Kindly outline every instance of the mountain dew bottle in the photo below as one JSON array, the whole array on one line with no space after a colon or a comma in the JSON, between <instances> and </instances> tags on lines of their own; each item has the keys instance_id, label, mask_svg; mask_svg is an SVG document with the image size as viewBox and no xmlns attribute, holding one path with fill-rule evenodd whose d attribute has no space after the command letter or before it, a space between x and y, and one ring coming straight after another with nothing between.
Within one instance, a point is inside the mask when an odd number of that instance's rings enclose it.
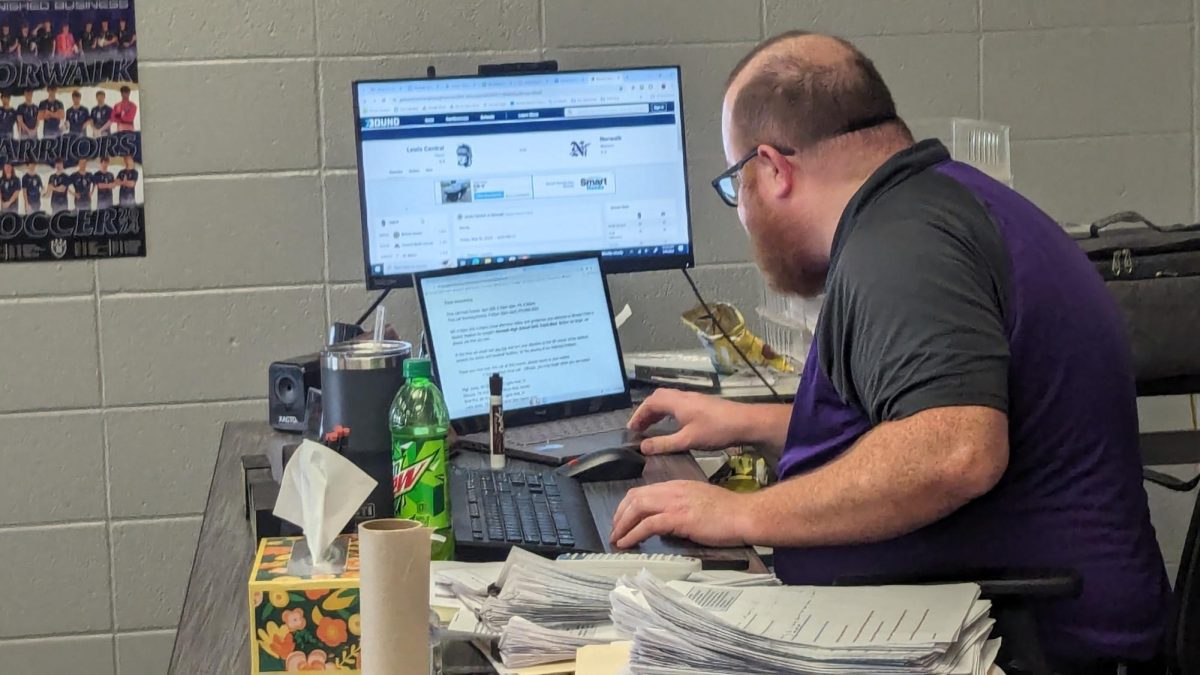
<instances>
[{"instance_id":1,"label":"mountain dew bottle","mask_svg":"<svg viewBox=\"0 0 1200 675\"><path fill-rule=\"evenodd\" d=\"M431 559L446 560L453 558L454 547L447 476L447 437L449 426L449 416L442 393L431 380L431 367L429 359L409 358L402 364L406 383L396 394L390 410L390 428L392 440L393 490L395 517L416 520L445 538L442 542L433 539Z\"/></svg>"}]
</instances>

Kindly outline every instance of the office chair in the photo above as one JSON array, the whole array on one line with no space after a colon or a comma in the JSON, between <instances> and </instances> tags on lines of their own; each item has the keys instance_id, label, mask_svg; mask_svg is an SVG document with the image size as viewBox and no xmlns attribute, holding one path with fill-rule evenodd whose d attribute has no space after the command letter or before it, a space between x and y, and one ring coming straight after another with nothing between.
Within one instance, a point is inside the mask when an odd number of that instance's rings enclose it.
<instances>
[{"instance_id":1,"label":"office chair","mask_svg":"<svg viewBox=\"0 0 1200 675\"><path fill-rule=\"evenodd\" d=\"M946 573L921 574L901 577L868 575L838 578L834 584L840 586L912 584L977 583L981 589L981 598L992 602L991 616L996 622L991 635L1002 637L1001 649L996 662L1007 675L1054 675L1042 648L1035 617L1034 604L1040 601L1073 598L1082 590L1082 580L1077 572L1069 570L992 568L988 569L970 569Z\"/></svg>"},{"instance_id":2,"label":"office chair","mask_svg":"<svg viewBox=\"0 0 1200 675\"><path fill-rule=\"evenodd\" d=\"M1073 598L1081 591L1081 580L1077 572L1068 570L996 569L975 569L946 574L933 574L902 577L866 576L837 579L835 586L972 582L980 585L982 598L992 601L992 617L997 621L992 634L1004 638L997 662L1007 675L1053 675L1039 638L1033 606L1038 601ZM1200 675L1200 497L1193 509L1174 588L1174 605L1161 651L1169 675ZM1185 481L1145 468L1144 479L1173 491L1187 492L1200 485L1200 476Z\"/></svg>"},{"instance_id":3,"label":"office chair","mask_svg":"<svg viewBox=\"0 0 1200 675\"><path fill-rule=\"evenodd\" d=\"M1171 675L1200 675L1200 497L1198 497L1192 511L1174 587L1175 606L1164 645L1164 655ZM1143 469L1143 477L1147 481L1173 491L1188 492L1200 485L1200 475L1186 482L1150 469Z\"/></svg>"}]
</instances>

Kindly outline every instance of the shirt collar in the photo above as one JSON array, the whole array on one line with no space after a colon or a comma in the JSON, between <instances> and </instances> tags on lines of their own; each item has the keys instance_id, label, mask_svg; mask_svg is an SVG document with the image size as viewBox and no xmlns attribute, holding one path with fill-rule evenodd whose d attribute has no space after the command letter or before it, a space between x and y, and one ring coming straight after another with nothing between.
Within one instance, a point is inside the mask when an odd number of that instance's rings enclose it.
<instances>
[{"instance_id":1,"label":"shirt collar","mask_svg":"<svg viewBox=\"0 0 1200 675\"><path fill-rule=\"evenodd\" d=\"M831 269L847 237L859 215L873 202L895 186L930 167L950 159L949 151L938 139L927 139L899 151L882 164L864 183L849 201L839 221L834 237L831 254Z\"/></svg>"}]
</instances>

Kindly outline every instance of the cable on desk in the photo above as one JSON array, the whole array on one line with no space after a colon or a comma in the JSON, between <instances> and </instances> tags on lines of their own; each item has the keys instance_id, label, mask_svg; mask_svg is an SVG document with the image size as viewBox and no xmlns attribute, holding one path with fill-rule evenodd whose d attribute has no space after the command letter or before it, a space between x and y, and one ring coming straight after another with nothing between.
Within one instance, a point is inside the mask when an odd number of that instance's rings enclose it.
<instances>
[{"instance_id":1,"label":"cable on desk","mask_svg":"<svg viewBox=\"0 0 1200 675\"><path fill-rule=\"evenodd\" d=\"M716 315L712 312L686 268L680 268L684 276L696 297L708 316L717 327L721 334L742 360L754 373L771 393L776 403L786 403L783 399L759 370L748 358L730 337Z\"/></svg>"}]
</instances>

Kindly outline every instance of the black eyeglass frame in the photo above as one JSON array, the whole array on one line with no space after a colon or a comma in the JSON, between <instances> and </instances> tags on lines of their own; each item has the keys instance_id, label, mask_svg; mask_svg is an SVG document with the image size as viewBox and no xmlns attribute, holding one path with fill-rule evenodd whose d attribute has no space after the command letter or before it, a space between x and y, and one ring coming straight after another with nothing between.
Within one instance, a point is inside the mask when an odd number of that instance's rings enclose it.
<instances>
[{"instance_id":1,"label":"black eyeglass frame","mask_svg":"<svg viewBox=\"0 0 1200 675\"><path fill-rule=\"evenodd\" d=\"M711 185L721 199L727 206L736 208L738 204L738 189L733 186L732 179L752 160L759 155L760 149L765 146L773 149L783 156L792 156L797 153L794 149L767 144L758 144L744 157L712 180ZM729 192L725 190L721 184L727 181L729 182Z\"/></svg>"},{"instance_id":2,"label":"black eyeglass frame","mask_svg":"<svg viewBox=\"0 0 1200 675\"><path fill-rule=\"evenodd\" d=\"M736 207L738 203L737 189L733 188L731 179L743 169L745 165L759 154L759 149L764 146L772 148L784 156L791 156L796 154L795 149L765 143L756 145L754 149L745 157L712 180L711 184L724 203L731 207ZM894 112L868 117L849 124L827 138L832 138L893 122L899 119ZM720 185L726 180L730 181L730 192L726 192Z\"/></svg>"}]
</instances>

